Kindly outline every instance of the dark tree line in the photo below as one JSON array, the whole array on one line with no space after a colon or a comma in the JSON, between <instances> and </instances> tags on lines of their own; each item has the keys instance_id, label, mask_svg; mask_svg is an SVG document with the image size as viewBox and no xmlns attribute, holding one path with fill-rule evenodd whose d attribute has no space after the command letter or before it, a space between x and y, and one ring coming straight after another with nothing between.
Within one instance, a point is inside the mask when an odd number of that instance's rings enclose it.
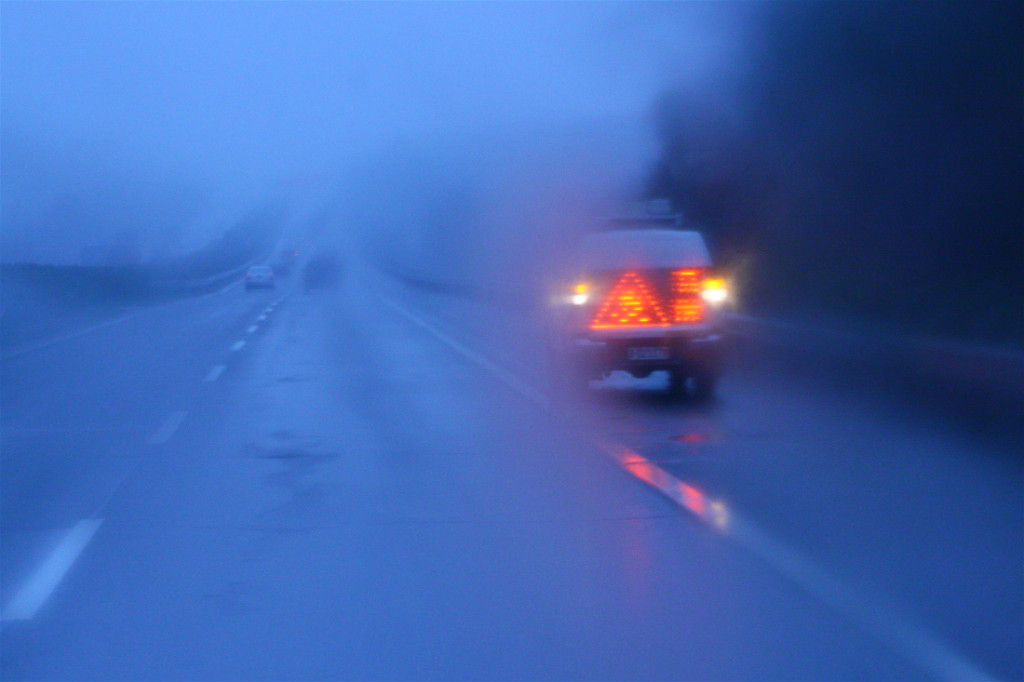
<instances>
[{"instance_id":1,"label":"dark tree line","mask_svg":"<svg viewBox=\"0 0 1024 682\"><path fill-rule=\"evenodd\" d=\"M648 180L648 194L670 197L709 232L720 253L738 270L746 299L759 307L827 309L920 331L1021 343L1024 338L1024 202L1022 158L1024 147L1024 2L772 3L757 7L751 65L735 97L736 108L727 115L702 108L694 92L666 92L654 110L663 153Z\"/></svg>"}]
</instances>

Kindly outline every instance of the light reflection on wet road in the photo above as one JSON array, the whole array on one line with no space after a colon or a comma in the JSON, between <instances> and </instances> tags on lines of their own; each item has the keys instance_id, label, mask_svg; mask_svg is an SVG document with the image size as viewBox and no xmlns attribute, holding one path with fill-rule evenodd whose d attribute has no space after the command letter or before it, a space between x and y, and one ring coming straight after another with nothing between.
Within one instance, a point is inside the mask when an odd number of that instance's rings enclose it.
<instances>
[{"instance_id":1,"label":"light reflection on wet road","mask_svg":"<svg viewBox=\"0 0 1024 682\"><path fill-rule=\"evenodd\" d=\"M1019 519L991 525L991 518L1020 508L1019 482L967 441L797 387L779 386L759 368L740 368L724 382L721 399L708 406L678 404L648 393L601 390L585 397L553 398L546 390L531 328L500 311L407 289L357 269L338 292L245 293L231 290L140 320L121 323L4 364L3 602L6 607L66 530L85 518L104 521L37 614L2 625L4 679L496 678L913 679L963 676L969 665L1007 677L1020 674L1020 599L1000 598L1020 575L1019 563L988 571L999 552L1020 553ZM942 508L930 495L953 480L978 498L969 512ZM411 320L380 302L380 293L417 317ZM973 545L950 539L972 530Z\"/></svg>"}]
</instances>

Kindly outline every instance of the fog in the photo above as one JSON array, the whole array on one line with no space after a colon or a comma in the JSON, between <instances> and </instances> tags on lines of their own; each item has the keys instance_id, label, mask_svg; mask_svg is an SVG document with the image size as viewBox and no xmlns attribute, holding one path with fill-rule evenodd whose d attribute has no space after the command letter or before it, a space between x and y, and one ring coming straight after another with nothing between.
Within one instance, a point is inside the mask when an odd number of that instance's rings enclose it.
<instances>
[{"instance_id":1,"label":"fog","mask_svg":"<svg viewBox=\"0 0 1024 682\"><path fill-rule=\"evenodd\" d=\"M603 2L0 2L0 453L0 679L1019 679L1024 677L1024 466L1024 315L1022 4L1018 3ZM613 235L614 259L588 259L581 237L655 198L701 235L639 229Z\"/></svg>"},{"instance_id":2,"label":"fog","mask_svg":"<svg viewBox=\"0 0 1024 682\"><path fill-rule=\"evenodd\" d=\"M7 3L3 10L4 261L76 262L82 250L127 228L140 230L146 256L188 248L213 236L249 205L286 187L324 183L376 154L490 135L526 126L535 130L582 122L630 122L629 139L647 121L651 99L669 81L712 79L737 67L736 7L694 8L682 13L657 5L595 4L413 3ZM650 160L639 155L631 160L634 168Z\"/></svg>"},{"instance_id":3,"label":"fog","mask_svg":"<svg viewBox=\"0 0 1024 682\"><path fill-rule=\"evenodd\" d=\"M746 303L758 309L818 315L822 309L919 331L1020 344L1019 290L1004 283L1021 280L1021 89L1019 7L1006 3L927 5L682 3L7 3L2 10L2 261L92 265L155 261L197 251L268 205L287 205L276 239L301 242L304 223L318 216L317 239L374 244L378 254L459 277L493 272L495 254L519 272L542 267L531 249L538 237L552 254L627 199L667 197L706 233L721 264L732 273ZM993 305L982 316L960 291L976 286ZM846 296L864 269L878 273L862 297ZM912 316L891 290L912 281Z\"/></svg>"}]
</instances>

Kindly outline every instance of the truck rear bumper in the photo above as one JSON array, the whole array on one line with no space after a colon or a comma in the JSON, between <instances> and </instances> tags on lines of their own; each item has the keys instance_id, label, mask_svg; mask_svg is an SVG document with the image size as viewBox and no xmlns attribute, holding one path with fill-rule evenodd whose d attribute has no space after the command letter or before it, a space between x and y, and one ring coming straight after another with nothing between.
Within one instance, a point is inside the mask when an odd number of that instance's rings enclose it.
<instances>
[{"instance_id":1,"label":"truck rear bumper","mask_svg":"<svg viewBox=\"0 0 1024 682\"><path fill-rule=\"evenodd\" d=\"M676 335L648 338L641 337L631 338L597 339L585 337L578 337L572 340L570 352L579 366L597 374L620 370L642 378L657 370L681 371L688 374L701 373L717 374L721 367L723 339L716 331L692 335Z\"/></svg>"}]
</instances>

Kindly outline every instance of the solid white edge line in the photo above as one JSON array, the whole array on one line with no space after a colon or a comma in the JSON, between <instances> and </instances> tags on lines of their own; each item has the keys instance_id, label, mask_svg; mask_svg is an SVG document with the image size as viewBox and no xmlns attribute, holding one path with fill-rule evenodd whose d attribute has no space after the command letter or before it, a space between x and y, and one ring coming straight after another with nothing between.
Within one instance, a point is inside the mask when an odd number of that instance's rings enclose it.
<instances>
[{"instance_id":1,"label":"solid white edge line","mask_svg":"<svg viewBox=\"0 0 1024 682\"><path fill-rule=\"evenodd\" d=\"M246 341L244 339L237 342L230 347L231 352L236 352L242 349L246 345Z\"/></svg>"},{"instance_id":2,"label":"solid white edge line","mask_svg":"<svg viewBox=\"0 0 1024 682\"><path fill-rule=\"evenodd\" d=\"M110 319L61 335L40 341L24 347L15 349L8 353L0 356L0 362L11 360L55 345L87 335L92 333L139 317L154 311L195 300L204 299L222 293L239 284L240 280L231 283L219 290L191 298L175 301L165 304L152 306L135 312Z\"/></svg>"},{"instance_id":3,"label":"solid white edge line","mask_svg":"<svg viewBox=\"0 0 1024 682\"><path fill-rule=\"evenodd\" d=\"M0 361L6 361L70 340L119 324L139 316L149 311L144 311L118 317L74 331L70 333L48 339L10 352L0 357Z\"/></svg>"},{"instance_id":4,"label":"solid white edge line","mask_svg":"<svg viewBox=\"0 0 1024 682\"><path fill-rule=\"evenodd\" d=\"M33 618L40 607L44 604L62 580L102 523L104 519L88 519L81 521L71 529L52 553L47 558L39 569L17 593L0 616L0 621L25 620Z\"/></svg>"},{"instance_id":5,"label":"solid white edge line","mask_svg":"<svg viewBox=\"0 0 1024 682\"><path fill-rule=\"evenodd\" d=\"M881 605L877 598L872 598L872 603L795 551L756 529L753 525L737 518L730 511L728 536L834 610L857 623L866 633L880 640L894 653L910 660L936 675L939 679L980 681L995 679L921 626L913 623L894 609ZM552 403L549 399L494 363L470 349L388 298L378 294L381 300L468 359L488 371L518 393L544 409L548 409ZM685 511L691 511L665 486L639 479L668 496L674 503ZM682 481L652 464L664 478L684 486ZM608 454L627 471L631 470L603 446L594 445Z\"/></svg>"},{"instance_id":6,"label":"solid white edge line","mask_svg":"<svg viewBox=\"0 0 1024 682\"><path fill-rule=\"evenodd\" d=\"M217 365L211 369L204 379L205 382L213 382L217 380L226 368L226 365Z\"/></svg>"},{"instance_id":7,"label":"solid white edge line","mask_svg":"<svg viewBox=\"0 0 1024 682\"><path fill-rule=\"evenodd\" d=\"M166 443L172 437L187 415L187 412L181 411L171 412L161 426L148 441L150 445L158 445Z\"/></svg>"},{"instance_id":8,"label":"solid white edge line","mask_svg":"<svg viewBox=\"0 0 1024 682\"><path fill-rule=\"evenodd\" d=\"M839 613L856 623L868 634L878 639L894 653L902 656L934 674L938 678L954 682L968 680L977 682L996 679L954 650L950 645L879 598L856 591L818 566L795 550L764 533L748 522L730 515L731 535L746 549L759 557L774 569Z\"/></svg>"},{"instance_id":9,"label":"solid white edge line","mask_svg":"<svg viewBox=\"0 0 1024 682\"><path fill-rule=\"evenodd\" d=\"M258 330L258 325L251 325L251 326L247 328L247 334L251 334Z\"/></svg>"},{"instance_id":10,"label":"solid white edge line","mask_svg":"<svg viewBox=\"0 0 1024 682\"><path fill-rule=\"evenodd\" d=\"M196 298L205 298L221 294L225 292L234 287L242 285L242 279L237 280L233 281L221 288L209 293L200 295Z\"/></svg>"},{"instance_id":11,"label":"solid white edge line","mask_svg":"<svg viewBox=\"0 0 1024 682\"><path fill-rule=\"evenodd\" d=\"M678 506L757 556L777 572L855 624L867 634L879 640L892 652L931 672L938 678L952 681L967 680L978 681L995 679L920 625L914 622L876 596L856 591L821 568L796 550L775 539L732 511L715 510L715 502L645 457L627 448L596 443L598 447L637 479L662 493ZM679 490L688 490L701 498L695 509ZM631 453L628 458L621 457L622 450ZM633 467L640 467L644 473L637 472Z\"/></svg>"},{"instance_id":12,"label":"solid white edge line","mask_svg":"<svg viewBox=\"0 0 1024 682\"><path fill-rule=\"evenodd\" d=\"M431 325L419 317L388 298L380 296L381 300L463 356L491 373L512 389L535 404L545 409L549 407L551 401L540 392L536 391L515 376Z\"/></svg>"}]
</instances>

